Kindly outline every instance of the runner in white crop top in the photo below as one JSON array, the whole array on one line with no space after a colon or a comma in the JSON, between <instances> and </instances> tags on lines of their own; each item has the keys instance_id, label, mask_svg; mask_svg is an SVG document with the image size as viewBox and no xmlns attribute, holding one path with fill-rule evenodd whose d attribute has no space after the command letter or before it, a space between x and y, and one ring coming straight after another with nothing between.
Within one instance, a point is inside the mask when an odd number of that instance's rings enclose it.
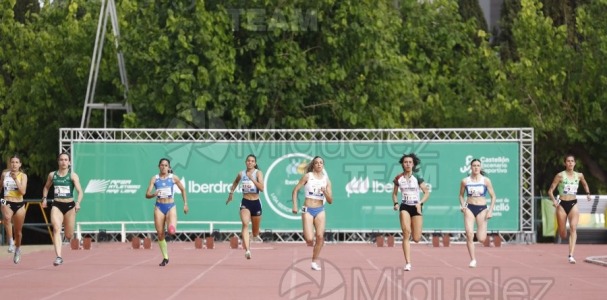
<instances>
[{"instance_id":1,"label":"runner in white crop top","mask_svg":"<svg viewBox=\"0 0 607 300\"><path fill-rule=\"evenodd\" d=\"M324 160L318 156L313 158L307 168L307 172L302 177L293 190L292 195L293 206L291 211L295 214L299 213L298 206L298 193L301 188L304 188L305 196L304 204L302 208L302 214L303 232L304 238L308 244L315 242L313 251L311 268L314 270L321 270L321 266L316 262L324 244L324 236L326 221L324 207L324 202L331 204L333 203L333 197L331 187L331 183L324 169Z\"/></svg>"},{"instance_id":2,"label":"runner in white crop top","mask_svg":"<svg viewBox=\"0 0 607 300\"><path fill-rule=\"evenodd\" d=\"M495 205L496 198L490 178L484 177L484 173L481 169L481 162L477 159L473 159L470 164L470 175L462 179L460 183L459 199L460 203L460 209L464 215L464 222L467 242L467 246L470 258L469 267L474 268L477 264L474 245L474 223L477 228L476 235L478 241L482 243L487 237L488 219L492 218L492 212ZM491 198L491 203L488 208L487 204L486 196L488 192Z\"/></svg>"}]
</instances>

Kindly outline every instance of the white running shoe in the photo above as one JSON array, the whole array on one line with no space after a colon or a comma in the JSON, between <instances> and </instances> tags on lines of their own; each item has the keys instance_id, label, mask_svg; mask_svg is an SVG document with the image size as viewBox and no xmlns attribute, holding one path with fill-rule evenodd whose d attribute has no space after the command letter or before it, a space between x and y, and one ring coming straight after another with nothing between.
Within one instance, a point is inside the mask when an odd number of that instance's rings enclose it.
<instances>
[{"instance_id":1,"label":"white running shoe","mask_svg":"<svg viewBox=\"0 0 607 300\"><path fill-rule=\"evenodd\" d=\"M15 264L18 264L20 262L21 258L21 253L20 249L16 249L15 251L13 260Z\"/></svg>"},{"instance_id":2,"label":"white running shoe","mask_svg":"<svg viewBox=\"0 0 607 300\"><path fill-rule=\"evenodd\" d=\"M469 264L469 267L472 268L476 268L477 264L477 262L474 258Z\"/></svg>"},{"instance_id":3,"label":"white running shoe","mask_svg":"<svg viewBox=\"0 0 607 300\"><path fill-rule=\"evenodd\" d=\"M412 269L412 267L410 263L406 263L408 264L405 264L404 269L404 271L411 271Z\"/></svg>"},{"instance_id":4,"label":"white running shoe","mask_svg":"<svg viewBox=\"0 0 607 300\"><path fill-rule=\"evenodd\" d=\"M316 262L312 262L311 265L311 269L317 271L323 270L322 269Z\"/></svg>"},{"instance_id":5,"label":"white running shoe","mask_svg":"<svg viewBox=\"0 0 607 300\"><path fill-rule=\"evenodd\" d=\"M259 236L254 236L252 239L253 242L263 243L263 239Z\"/></svg>"},{"instance_id":6,"label":"white running shoe","mask_svg":"<svg viewBox=\"0 0 607 300\"><path fill-rule=\"evenodd\" d=\"M14 253L15 251L15 245L13 244L9 244L8 249L7 248L8 253Z\"/></svg>"},{"instance_id":7,"label":"white running shoe","mask_svg":"<svg viewBox=\"0 0 607 300\"><path fill-rule=\"evenodd\" d=\"M61 257L57 257L54 262L53 265L56 266L61 265L63 263L63 259Z\"/></svg>"},{"instance_id":8,"label":"white running shoe","mask_svg":"<svg viewBox=\"0 0 607 300\"><path fill-rule=\"evenodd\" d=\"M247 259L251 259L251 254L250 250L247 250L245 253L246 260Z\"/></svg>"},{"instance_id":9,"label":"white running shoe","mask_svg":"<svg viewBox=\"0 0 607 300\"><path fill-rule=\"evenodd\" d=\"M576 262L576 261L573 256L569 256L568 258L568 262L571 264L575 264Z\"/></svg>"}]
</instances>

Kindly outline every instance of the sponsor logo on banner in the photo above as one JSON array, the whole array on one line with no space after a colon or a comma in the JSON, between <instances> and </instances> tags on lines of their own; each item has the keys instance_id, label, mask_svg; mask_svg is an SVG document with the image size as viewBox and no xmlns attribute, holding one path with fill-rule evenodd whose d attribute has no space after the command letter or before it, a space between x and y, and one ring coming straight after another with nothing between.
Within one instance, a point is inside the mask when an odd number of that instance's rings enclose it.
<instances>
[{"instance_id":1,"label":"sponsor logo on banner","mask_svg":"<svg viewBox=\"0 0 607 300\"><path fill-rule=\"evenodd\" d=\"M370 181L368 176L364 177L354 177L346 184L345 189L348 197L350 197L354 194L355 195L361 195L369 193L392 193L394 185L390 182L386 183L381 181L375 180Z\"/></svg>"},{"instance_id":2,"label":"sponsor logo on banner","mask_svg":"<svg viewBox=\"0 0 607 300\"><path fill-rule=\"evenodd\" d=\"M493 211L493 215L494 217L498 217L502 216L503 213L506 213L510 211L510 199L506 197L507 198L496 198L496 202Z\"/></svg>"},{"instance_id":3,"label":"sponsor logo on banner","mask_svg":"<svg viewBox=\"0 0 607 300\"><path fill-rule=\"evenodd\" d=\"M485 157L481 156L483 157L478 157L481 163L481 168L485 173L490 174L507 174L510 161L508 157L503 156L491 157ZM470 165L472 161L475 157L471 155L467 155L465 158L465 165L462 167L460 167L460 173L470 173Z\"/></svg>"},{"instance_id":4,"label":"sponsor logo on banner","mask_svg":"<svg viewBox=\"0 0 607 300\"><path fill-rule=\"evenodd\" d=\"M291 153L280 157L273 161L267 170L265 176L266 193L262 193L266 201L272 210L277 214L285 218L295 220L301 219L301 217L292 213L292 191L306 171L307 166L313 157L309 155L301 153Z\"/></svg>"},{"instance_id":5,"label":"sponsor logo on banner","mask_svg":"<svg viewBox=\"0 0 607 300\"><path fill-rule=\"evenodd\" d=\"M361 177L360 178L356 177L352 178L346 185L345 188L348 198L353 195L360 195L369 193L392 193L395 185L391 182L386 183L381 181L375 180L370 181L367 175L365 178ZM430 193L432 190L432 184L428 182L425 182L428 189Z\"/></svg>"},{"instance_id":6,"label":"sponsor logo on banner","mask_svg":"<svg viewBox=\"0 0 607 300\"><path fill-rule=\"evenodd\" d=\"M189 194L206 194L210 193L223 194L227 194L230 190L232 183L221 180L218 182L213 183L203 182L196 182L195 180L191 180L187 181L185 177L180 179ZM181 193L176 185L174 188L175 193ZM240 184L236 189L235 192L241 192Z\"/></svg>"},{"instance_id":7,"label":"sponsor logo on banner","mask_svg":"<svg viewBox=\"0 0 607 300\"><path fill-rule=\"evenodd\" d=\"M359 178L355 177L346 184L345 188L348 198L352 194L365 194L368 192L369 188L369 178L367 177L363 179L363 177Z\"/></svg>"},{"instance_id":8,"label":"sponsor logo on banner","mask_svg":"<svg viewBox=\"0 0 607 300\"><path fill-rule=\"evenodd\" d=\"M85 194L99 193L118 194L136 194L140 189L142 185L132 184L132 180L129 179L119 180L93 179L90 179L84 191Z\"/></svg>"}]
</instances>

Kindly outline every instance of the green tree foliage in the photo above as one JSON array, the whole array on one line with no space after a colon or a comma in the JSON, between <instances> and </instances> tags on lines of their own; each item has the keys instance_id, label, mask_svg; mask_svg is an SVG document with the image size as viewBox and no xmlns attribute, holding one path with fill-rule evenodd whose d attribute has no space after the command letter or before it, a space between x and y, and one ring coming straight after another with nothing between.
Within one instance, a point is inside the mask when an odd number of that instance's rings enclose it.
<instances>
[{"instance_id":1,"label":"green tree foliage","mask_svg":"<svg viewBox=\"0 0 607 300\"><path fill-rule=\"evenodd\" d=\"M128 100L134 112L116 118L112 126L147 128L170 127L215 128L402 128L467 127L534 127L536 136L536 186L541 192L560 168L564 152L571 151L580 157L583 171L591 174L590 179L605 183L605 140L606 72L601 63L607 59L606 1L505 0L500 28L493 37L488 33L476 1L360 0L210 0L174 1L166 0L117 0L121 36L115 41L109 26L95 96L96 102L123 102L123 92L118 74L115 43L124 55L129 82ZM79 127L99 15L100 1L72 0L47 1L38 9L32 0L9 0L0 3L0 142L3 156L20 152L31 173L43 175L56 166L59 127ZM101 120L94 119L91 126L102 126Z\"/></svg>"},{"instance_id":2,"label":"green tree foliage","mask_svg":"<svg viewBox=\"0 0 607 300\"><path fill-rule=\"evenodd\" d=\"M505 63L512 60L518 60L516 53L516 46L514 43L512 35L512 28L514 20L518 17L521 7L520 0L504 0L500 13L499 28L494 31L494 40L493 44L497 47L502 63Z\"/></svg>"},{"instance_id":3,"label":"green tree foliage","mask_svg":"<svg viewBox=\"0 0 607 300\"><path fill-rule=\"evenodd\" d=\"M544 14L548 17L551 18L556 26L566 25L568 36L568 42L572 44L576 43L578 39L576 25L577 27L576 16L576 12L577 8L592 2L594 0L542 0L543 6L542 6Z\"/></svg>"},{"instance_id":4,"label":"green tree foliage","mask_svg":"<svg viewBox=\"0 0 607 300\"><path fill-rule=\"evenodd\" d=\"M482 30L486 32L488 31L488 25L481 8L478 0L457 0L458 4L459 10L458 8L459 13L464 21L467 21L471 19L476 23L477 28Z\"/></svg>"},{"instance_id":5,"label":"green tree foliage","mask_svg":"<svg viewBox=\"0 0 607 300\"><path fill-rule=\"evenodd\" d=\"M589 171L593 178L604 184L607 182L607 176L605 168L607 164L607 157L602 154L607 147L607 132L603 129L607 127L607 122L605 116L607 112L607 91L604 87L607 83L607 71L602 62L607 60L607 21L604 17L607 13L607 0L597 0L579 6L576 15L578 41L575 48L575 58L570 65L570 80L568 96L575 102L569 121L574 129L569 130L568 135L570 139L572 150L583 161L585 169Z\"/></svg>"},{"instance_id":6,"label":"green tree foliage","mask_svg":"<svg viewBox=\"0 0 607 300\"><path fill-rule=\"evenodd\" d=\"M403 43L402 52L407 59L408 67L416 76L416 97L418 101L408 109L419 115L411 125L418 127L456 127L460 126L493 127L507 125L505 113L512 110L510 103L503 98L501 88L504 77L499 65L499 60L488 44L486 32L478 29L473 19L462 23L456 4L452 1L439 0L420 5L415 1L403 1L402 12L404 27L401 37ZM480 46L475 42L475 38L481 38Z\"/></svg>"},{"instance_id":7,"label":"green tree foliage","mask_svg":"<svg viewBox=\"0 0 607 300\"><path fill-rule=\"evenodd\" d=\"M130 83L129 101L133 106L135 113L126 117L125 127L166 127L177 119L189 124L193 122L194 112L201 111L220 116L231 109L229 100L231 85L234 81L235 51L231 46L231 34L230 21L226 13L209 12L202 1L145 1L125 0L120 2L119 13L123 17L120 24L122 35L120 42L125 55Z\"/></svg>"},{"instance_id":8,"label":"green tree foliage","mask_svg":"<svg viewBox=\"0 0 607 300\"><path fill-rule=\"evenodd\" d=\"M396 10L385 1L295 1L292 5L286 6L277 1L226 1L194 2L189 6L176 5L169 1L161 1L154 5L147 5L134 1L123 1L121 7L125 18L122 42L131 68L137 71L129 75L133 79L129 100L135 107L136 114L131 125L166 126L173 122L174 116L189 119L192 111L204 111L208 118L220 117L228 127L245 128L274 126L282 128L349 127L393 127L404 122L403 118L392 113L405 105L408 83L403 58L398 51L398 33L400 26ZM143 64L155 66L140 73L137 67Z\"/></svg>"},{"instance_id":9,"label":"green tree foliage","mask_svg":"<svg viewBox=\"0 0 607 300\"><path fill-rule=\"evenodd\" d=\"M604 137L600 126L605 106L604 96L597 82L604 75L603 70L594 66L596 61L587 57L603 56L594 43L601 43L599 38L585 35L582 48L573 47L568 41L568 31L566 25L555 26L551 18L544 15L541 3L537 0L523 0L520 13L513 25L513 37L519 59L506 64L509 80L509 97L525 108L520 111L520 123L535 128L536 140L539 146L536 152L536 184L544 191L552 179L553 173L562 168L562 156L567 152L578 153L585 166L592 166L589 170L600 177L605 175L594 156L603 157L586 151L592 147L585 145L596 143L599 137ZM600 36L605 34L604 28L595 27L597 22L588 18L584 11L579 11L592 25L581 23L580 30L585 33L591 32ZM592 10L595 13L600 11L595 4ZM583 64L587 65L591 70L586 70Z\"/></svg>"},{"instance_id":10,"label":"green tree foliage","mask_svg":"<svg viewBox=\"0 0 607 300\"><path fill-rule=\"evenodd\" d=\"M38 0L17 0L14 6L14 19L21 23L25 23L26 18L28 18L40 12L40 4Z\"/></svg>"},{"instance_id":11,"label":"green tree foliage","mask_svg":"<svg viewBox=\"0 0 607 300\"><path fill-rule=\"evenodd\" d=\"M522 0L519 15L514 21L512 29L513 39L518 56L517 60L506 63L506 68L510 82L508 91L510 99L521 106L518 120L522 126L529 126L535 129L536 141L541 144L536 153L536 160L540 165L535 169L538 176L540 191L546 189L545 185L552 180L552 170L547 169L546 164L555 161L561 161L563 137L567 135L568 122L564 118L564 109L568 109L573 105L572 100L567 98L565 85L568 78L567 65L563 63L573 58L573 53L566 43L567 35L566 26L554 26L552 20L544 15L541 3L537 0Z\"/></svg>"},{"instance_id":12,"label":"green tree foliage","mask_svg":"<svg viewBox=\"0 0 607 300\"><path fill-rule=\"evenodd\" d=\"M26 18L24 25L15 19L13 8L15 1L4 2L0 8L3 17L0 26L2 77L0 91L2 115L0 115L0 140L3 158L17 152L24 157L24 165L30 173L41 175L56 167L55 157L58 153L58 129L62 127L74 127L79 126L93 43L90 37L94 35L96 24L93 16L89 13L79 14L81 8L95 6L84 1L58 2L47 3L36 17Z\"/></svg>"}]
</instances>

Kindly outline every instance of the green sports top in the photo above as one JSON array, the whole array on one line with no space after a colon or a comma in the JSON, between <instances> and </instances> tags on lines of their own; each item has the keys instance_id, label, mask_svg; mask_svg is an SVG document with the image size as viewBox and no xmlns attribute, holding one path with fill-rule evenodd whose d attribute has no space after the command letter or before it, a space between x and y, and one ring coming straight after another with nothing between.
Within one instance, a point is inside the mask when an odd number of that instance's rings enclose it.
<instances>
[{"instance_id":1,"label":"green sports top","mask_svg":"<svg viewBox=\"0 0 607 300\"><path fill-rule=\"evenodd\" d=\"M559 194L560 195L576 195L579 185L579 177L577 172L573 172L574 178L572 179L569 178L566 171L562 171L561 173L562 179L558 186Z\"/></svg>"},{"instance_id":2,"label":"green sports top","mask_svg":"<svg viewBox=\"0 0 607 300\"><path fill-rule=\"evenodd\" d=\"M59 176L58 171L54 171L52 182L53 180L54 192L54 198L61 198L66 199L73 198L73 192L74 186L73 182L71 178L71 170L69 170L67 174L63 177Z\"/></svg>"}]
</instances>

